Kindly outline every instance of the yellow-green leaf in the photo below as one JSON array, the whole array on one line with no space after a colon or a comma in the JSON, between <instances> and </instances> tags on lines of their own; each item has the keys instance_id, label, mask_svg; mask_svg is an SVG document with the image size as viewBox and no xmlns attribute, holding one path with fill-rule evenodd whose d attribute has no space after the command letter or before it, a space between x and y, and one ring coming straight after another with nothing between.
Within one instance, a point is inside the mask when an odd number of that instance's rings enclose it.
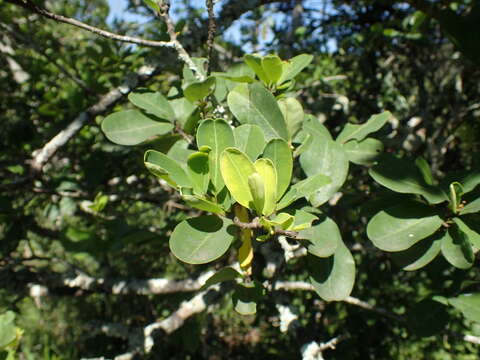
<instances>
[{"instance_id":1,"label":"yellow-green leaf","mask_svg":"<svg viewBox=\"0 0 480 360\"><path fill-rule=\"evenodd\" d=\"M263 211L265 203L265 183L261 175L255 172L248 177L248 183L253 200L253 206L257 213L261 215Z\"/></svg>"},{"instance_id":2,"label":"yellow-green leaf","mask_svg":"<svg viewBox=\"0 0 480 360\"><path fill-rule=\"evenodd\" d=\"M248 182L249 176L255 172L255 168L249 157L236 148L230 147L223 151L220 156L220 169L223 180L226 186L235 200L245 207L250 208L253 201Z\"/></svg>"},{"instance_id":3,"label":"yellow-green leaf","mask_svg":"<svg viewBox=\"0 0 480 360\"><path fill-rule=\"evenodd\" d=\"M260 175L263 179L265 187L265 201L262 213L267 216L274 212L276 204L277 182L277 173L275 167L273 163L270 159L262 158L257 160L254 164L256 170Z\"/></svg>"},{"instance_id":4,"label":"yellow-green leaf","mask_svg":"<svg viewBox=\"0 0 480 360\"><path fill-rule=\"evenodd\" d=\"M268 55L263 57L261 61L262 68L270 83L277 83L281 76L283 71L283 62L278 56L274 55Z\"/></svg>"},{"instance_id":5,"label":"yellow-green leaf","mask_svg":"<svg viewBox=\"0 0 480 360\"><path fill-rule=\"evenodd\" d=\"M182 196L187 205L194 207L201 210L222 215L226 215L224 210L219 204L215 203L196 195L184 195Z\"/></svg>"}]
</instances>

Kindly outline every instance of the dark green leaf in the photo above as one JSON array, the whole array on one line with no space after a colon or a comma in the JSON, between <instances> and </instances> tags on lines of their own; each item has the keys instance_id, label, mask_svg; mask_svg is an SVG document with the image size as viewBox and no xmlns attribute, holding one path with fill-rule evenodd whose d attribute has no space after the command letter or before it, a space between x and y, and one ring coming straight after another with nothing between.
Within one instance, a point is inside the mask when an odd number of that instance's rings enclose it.
<instances>
[{"instance_id":1,"label":"dark green leaf","mask_svg":"<svg viewBox=\"0 0 480 360\"><path fill-rule=\"evenodd\" d=\"M367 138L359 142L355 140L351 140L345 143L343 146L349 160L354 163L360 165L371 165L377 160L379 156L382 152L384 147L382 142L376 139L372 138Z\"/></svg>"},{"instance_id":2,"label":"dark green leaf","mask_svg":"<svg viewBox=\"0 0 480 360\"><path fill-rule=\"evenodd\" d=\"M189 101L193 103L197 101L202 100L209 95L214 91L215 83L215 77L208 77L206 80L197 82L190 83L184 90L184 95Z\"/></svg>"},{"instance_id":3,"label":"dark green leaf","mask_svg":"<svg viewBox=\"0 0 480 360\"><path fill-rule=\"evenodd\" d=\"M435 233L427 238L414 244L407 250L394 253L392 255L393 260L406 271L412 271L417 270L425 266L435 259L441 250L443 234L439 233Z\"/></svg>"},{"instance_id":4,"label":"dark green leaf","mask_svg":"<svg viewBox=\"0 0 480 360\"><path fill-rule=\"evenodd\" d=\"M354 140L361 141L367 137L370 134L380 130L392 115L390 112L387 111L379 114L373 115L368 119L366 123L358 125L356 124L346 124L343 130L338 136L336 140L339 143L345 143L350 140Z\"/></svg>"},{"instance_id":5,"label":"dark green leaf","mask_svg":"<svg viewBox=\"0 0 480 360\"><path fill-rule=\"evenodd\" d=\"M172 130L173 128L172 124L153 120L137 110L126 110L111 114L104 119L101 126L104 133L109 140L117 144L124 145L136 145L145 141L155 136L164 134Z\"/></svg>"},{"instance_id":6,"label":"dark green leaf","mask_svg":"<svg viewBox=\"0 0 480 360\"><path fill-rule=\"evenodd\" d=\"M239 272L234 269L230 267L225 267L216 272L216 273L209 278L207 280L203 286L202 285L202 290L207 288L218 283L230 281L232 281L238 278L242 277L242 276Z\"/></svg>"},{"instance_id":7,"label":"dark green leaf","mask_svg":"<svg viewBox=\"0 0 480 360\"><path fill-rule=\"evenodd\" d=\"M209 154L202 152L195 152L188 157L187 161L188 169L188 173L192 182L194 191L199 195L203 195L207 193L209 183L210 179L209 174Z\"/></svg>"},{"instance_id":8,"label":"dark green leaf","mask_svg":"<svg viewBox=\"0 0 480 360\"><path fill-rule=\"evenodd\" d=\"M439 187L430 185L426 183L421 172L415 164L413 160L403 158L401 159L389 154L385 154L381 156L378 164L369 170L369 174L376 181L382 185L394 191L401 193L408 193L422 195L429 203L436 204L446 201L447 197Z\"/></svg>"},{"instance_id":9,"label":"dark green leaf","mask_svg":"<svg viewBox=\"0 0 480 360\"><path fill-rule=\"evenodd\" d=\"M276 100L272 94L259 83L255 83L249 86L245 84L241 84L234 88L229 94L227 99L230 109L240 123L245 124L255 124L262 128L266 140L268 141L274 138L281 138L288 141L289 137L285 121Z\"/></svg>"},{"instance_id":10,"label":"dark green leaf","mask_svg":"<svg viewBox=\"0 0 480 360\"><path fill-rule=\"evenodd\" d=\"M277 177L277 199L280 199L290 184L292 175L293 163L292 153L290 147L286 141L282 139L273 139L268 142L265 148L263 155L264 158L270 159L273 163L276 169Z\"/></svg>"},{"instance_id":11,"label":"dark green leaf","mask_svg":"<svg viewBox=\"0 0 480 360\"><path fill-rule=\"evenodd\" d=\"M345 181L347 176L349 163L346 152L340 144L330 139L326 136L318 132L308 147L300 156L300 163L304 171L308 177L319 174L322 174L330 178L331 183L318 189L315 193L309 196L308 200L316 207L320 206L327 201L338 191Z\"/></svg>"},{"instance_id":12,"label":"dark green leaf","mask_svg":"<svg viewBox=\"0 0 480 360\"><path fill-rule=\"evenodd\" d=\"M326 216L322 216L321 222L310 228L299 232L299 237L308 240L306 245L309 253L316 256L324 258L333 255L339 244L342 243L342 239L339 228L333 220Z\"/></svg>"},{"instance_id":13,"label":"dark green leaf","mask_svg":"<svg viewBox=\"0 0 480 360\"><path fill-rule=\"evenodd\" d=\"M261 299L263 295L264 290L261 284L256 282L249 284L236 284L234 292L232 298L234 304L235 310L239 313L243 315L251 315L256 314L257 304Z\"/></svg>"},{"instance_id":14,"label":"dark green leaf","mask_svg":"<svg viewBox=\"0 0 480 360\"><path fill-rule=\"evenodd\" d=\"M147 92L145 93L130 93L128 97L129 101L131 102L136 106L142 109L151 114L163 119L169 120L172 123L175 119L175 114L170 104L166 98L162 94L158 92Z\"/></svg>"},{"instance_id":15,"label":"dark green leaf","mask_svg":"<svg viewBox=\"0 0 480 360\"><path fill-rule=\"evenodd\" d=\"M453 298L449 298L448 301L451 305L462 312L464 316L470 320L477 322L480 322L480 293L465 293L467 294L462 294L457 297Z\"/></svg>"},{"instance_id":16,"label":"dark green leaf","mask_svg":"<svg viewBox=\"0 0 480 360\"><path fill-rule=\"evenodd\" d=\"M212 149L209 154L209 159L210 177L215 189L216 193L220 192L224 185L223 179L220 172L220 155L226 148L235 146L235 140L232 128L223 119L207 119L200 124L197 131L197 145L199 148L203 146L208 146Z\"/></svg>"},{"instance_id":17,"label":"dark green leaf","mask_svg":"<svg viewBox=\"0 0 480 360\"><path fill-rule=\"evenodd\" d=\"M350 295L355 281L355 264L352 255L346 246L340 240L333 256L326 258L321 258L311 255L307 256L310 280L315 290L321 298L327 301L342 301Z\"/></svg>"},{"instance_id":18,"label":"dark green leaf","mask_svg":"<svg viewBox=\"0 0 480 360\"><path fill-rule=\"evenodd\" d=\"M458 227L458 230L464 234L471 245L477 247L475 248L480 249L480 234L472 229L463 221L460 218L456 217L452 219Z\"/></svg>"},{"instance_id":19,"label":"dark green leaf","mask_svg":"<svg viewBox=\"0 0 480 360\"><path fill-rule=\"evenodd\" d=\"M230 220L225 218L220 218L214 215L206 215L184 220L175 227L169 242L172 253L180 260L190 264L201 264L210 262L222 256L228 249L234 239L235 230Z\"/></svg>"},{"instance_id":20,"label":"dark green leaf","mask_svg":"<svg viewBox=\"0 0 480 360\"><path fill-rule=\"evenodd\" d=\"M458 226L453 225L445 232L442 240L441 249L443 255L448 262L452 265L460 269L466 269L470 268L473 264L474 258L472 248L466 236L463 232L459 230Z\"/></svg>"},{"instance_id":21,"label":"dark green leaf","mask_svg":"<svg viewBox=\"0 0 480 360\"><path fill-rule=\"evenodd\" d=\"M436 213L435 209L421 203L413 201L406 201L381 211L374 216L369 222L367 226L367 235L377 248L391 252L406 250L419 241L432 234L441 227L443 221Z\"/></svg>"}]
</instances>

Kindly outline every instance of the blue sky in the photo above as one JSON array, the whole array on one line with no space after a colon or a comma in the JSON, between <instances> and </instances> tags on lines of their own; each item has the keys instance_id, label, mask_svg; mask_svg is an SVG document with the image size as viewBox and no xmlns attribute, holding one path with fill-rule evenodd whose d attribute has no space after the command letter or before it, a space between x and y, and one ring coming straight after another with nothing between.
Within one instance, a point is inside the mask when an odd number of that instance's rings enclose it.
<instances>
[{"instance_id":1,"label":"blue sky","mask_svg":"<svg viewBox=\"0 0 480 360\"><path fill-rule=\"evenodd\" d=\"M107 21L113 21L114 17L134 22L141 23L148 21L148 19L130 13L126 11L127 0L108 0L109 5L111 10ZM222 35L228 40L239 43L240 37L240 28L242 20L238 20ZM324 0L308 0L303 2L306 8L319 10L319 14L324 5ZM193 6L199 8L205 8L205 0L190 0ZM172 4L171 15L175 21L176 12L179 8L174 5L180 1L170 0ZM279 22L283 21L284 17L283 14L276 14L271 17L271 21ZM270 42L272 38L272 33L267 31L267 35L265 39L260 39L260 48L262 43ZM222 1L218 1L215 6L216 13L222 7ZM249 52L251 51L250 45L243 46L244 51ZM330 50L336 48L335 44L329 43ZM330 7L326 11L331 11ZM240 2L245 0L236 0Z\"/></svg>"}]
</instances>

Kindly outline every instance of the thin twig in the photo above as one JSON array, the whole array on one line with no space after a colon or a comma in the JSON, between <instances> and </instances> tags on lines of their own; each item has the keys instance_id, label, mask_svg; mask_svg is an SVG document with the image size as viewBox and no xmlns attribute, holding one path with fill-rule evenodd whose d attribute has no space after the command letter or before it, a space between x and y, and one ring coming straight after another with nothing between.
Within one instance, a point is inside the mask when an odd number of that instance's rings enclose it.
<instances>
[{"instance_id":1,"label":"thin twig","mask_svg":"<svg viewBox=\"0 0 480 360\"><path fill-rule=\"evenodd\" d=\"M213 8L214 4L214 0L206 0L206 4L208 12L208 16L209 20L208 25L208 34L207 45L208 51L207 60L208 58L207 76L210 75L212 67L212 57L214 46L214 40L216 32L216 25L215 16Z\"/></svg>"},{"instance_id":2,"label":"thin twig","mask_svg":"<svg viewBox=\"0 0 480 360\"><path fill-rule=\"evenodd\" d=\"M129 43L151 47L175 47L175 44L171 41L159 41L147 40L129 36L116 34L93 26L89 25L77 20L53 13L41 7L36 5L29 0L21 1L23 0L7 0L5 1L24 8L47 18L60 22L75 26L106 38L122 42Z\"/></svg>"},{"instance_id":3,"label":"thin twig","mask_svg":"<svg viewBox=\"0 0 480 360\"><path fill-rule=\"evenodd\" d=\"M247 223L245 222L241 222L236 216L233 221L235 225L243 229L262 229L263 225L260 223L260 219L258 217L254 218L251 222ZM274 229L274 234L278 235L282 235L290 238L297 239L301 239L298 232L289 230L278 229Z\"/></svg>"}]
</instances>

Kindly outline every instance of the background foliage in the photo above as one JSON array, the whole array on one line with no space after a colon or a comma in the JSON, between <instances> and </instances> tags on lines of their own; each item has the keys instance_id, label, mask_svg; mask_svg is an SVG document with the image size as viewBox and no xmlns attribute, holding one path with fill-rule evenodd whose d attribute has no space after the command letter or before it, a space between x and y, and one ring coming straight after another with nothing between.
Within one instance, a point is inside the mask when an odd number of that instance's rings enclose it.
<instances>
[{"instance_id":1,"label":"background foliage","mask_svg":"<svg viewBox=\"0 0 480 360\"><path fill-rule=\"evenodd\" d=\"M116 280L152 279L194 279L208 270L234 262L234 254L213 265L190 266L177 260L168 249L168 240L176 224L195 213L168 186L161 186L143 165L143 154L152 144L133 147L114 145L101 132L103 118L114 111L135 109L125 95L102 112L89 117L86 125L37 172L31 162L39 149L110 90L135 79L134 73L147 63L156 66L155 74L139 78L138 86L173 97L182 89L183 65L174 50L121 43L39 16L6 1L0 1L0 60L2 132L0 159L0 293L0 347L7 346L11 358L44 359L113 358L132 349L132 331L169 316L196 293L182 292L159 294L115 291ZM305 52L314 55L313 61L297 78L293 90L306 112L321 120L335 138L347 123L363 123L373 114L388 110L395 116L379 133L387 152L413 159L422 156L430 165L434 178L443 179L447 174L476 168L479 148L479 86L478 47L474 46L480 5L473 1L267 1L221 1L216 3L217 34L211 60L212 71L226 71L247 52L276 53L286 59ZM476 263L468 270L455 269L441 256L419 271L403 271L401 262L389 253L377 249L367 237L367 223L379 209L398 202L399 196L370 178L367 167L352 165L342 191L320 209L335 221L356 262L356 283L351 295L376 307L374 312L347 302L324 302L312 291L274 291L259 302L256 315L244 316L235 313L230 296L209 298L209 310L189 317L185 324L170 335L161 334L148 355L137 355L141 359L299 358L303 344L321 343L338 336L345 337L335 349L323 352L326 359L478 359L478 345L465 340L464 334L480 335L478 301L461 311L432 300L433 295L451 298L479 291ZM143 16L144 21L106 20L110 9L105 0L63 2L35 1L49 10L110 31L168 42L167 26L144 3L130 0L128 12ZM208 17L203 2L173 1L172 13L180 41L193 57L207 57ZM305 259L294 259L284 265L285 280L307 280ZM298 318L285 330L281 304L289 308ZM175 134L153 144L158 150L186 134ZM79 282L83 275L106 281L92 285ZM254 266L268 269L265 253ZM196 114L186 112L175 115L186 122ZM478 215L470 214L470 224L478 229ZM283 255L279 245L268 250ZM183 109L188 105L180 104L172 110Z\"/></svg>"}]
</instances>

